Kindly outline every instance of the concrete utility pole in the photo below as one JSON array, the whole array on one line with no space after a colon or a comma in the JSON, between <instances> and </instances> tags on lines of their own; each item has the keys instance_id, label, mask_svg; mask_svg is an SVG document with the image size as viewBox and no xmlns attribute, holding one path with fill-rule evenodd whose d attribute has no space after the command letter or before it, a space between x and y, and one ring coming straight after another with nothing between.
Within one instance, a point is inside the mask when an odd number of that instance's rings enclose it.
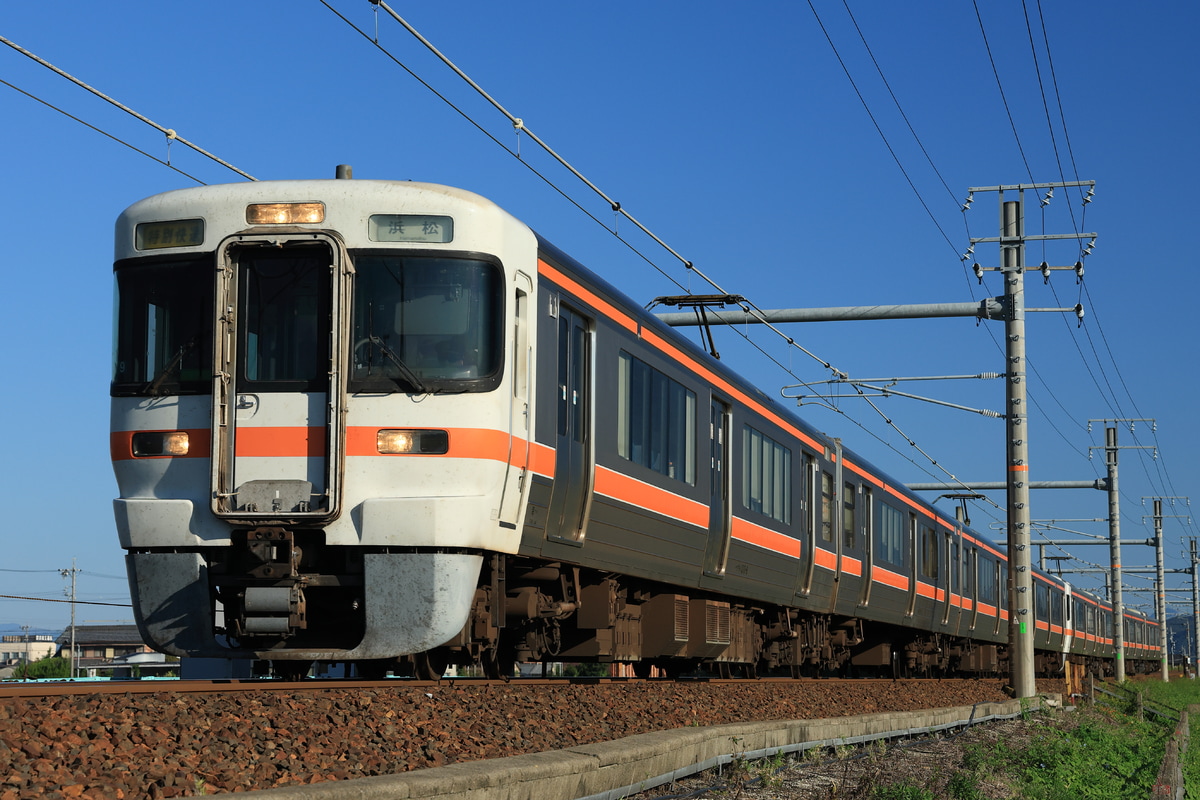
<instances>
[{"instance_id":1,"label":"concrete utility pole","mask_svg":"<svg viewBox=\"0 0 1200 800\"><path fill-rule=\"evenodd\" d=\"M1024 294L1024 227L1023 200L1005 202L1001 190L1001 272L1004 282L1008 314L1006 322L1006 354L1008 379L1006 383L1006 422L1008 479L1007 504L1010 599L1009 607L1016 616L1009 619L1010 655L1014 693L1019 699L1036 695L1033 640L1034 630L1030 512L1029 467Z\"/></svg>"},{"instance_id":2,"label":"concrete utility pole","mask_svg":"<svg viewBox=\"0 0 1200 800\"><path fill-rule=\"evenodd\" d=\"M1115 657L1115 678L1118 684L1122 683L1126 680L1124 657L1124 609L1122 592L1120 522L1118 475L1118 461L1117 430L1115 426L1106 427L1106 460L1109 490L1109 508L1108 513L1111 575L1110 586L1110 601L1113 607L1113 637Z\"/></svg>"},{"instance_id":3,"label":"concrete utility pole","mask_svg":"<svg viewBox=\"0 0 1200 800\"><path fill-rule=\"evenodd\" d=\"M1193 627L1192 645L1193 649L1193 676L1200 670L1200 557L1198 557L1196 539L1192 538L1190 542L1190 550L1192 577L1192 597Z\"/></svg>"},{"instance_id":4,"label":"concrete utility pole","mask_svg":"<svg viewBox=\"0 0 1200 800\"><path fill-rule=\"evenodd\" d=\"M1148 499L1152 499L1156 549L1156 563L1157 577L1155 599L1156 615L1160 622L1160 645L1162 650L1161 677L1164 682L1169 681L1169 658L1167 644L1166 603L1166 594L1164 568L1164 545L1162 521L1164 517L1162 507L1162 500L1167 499L1173 500L1187 498L1173 498L1156 497L1143 499L1143 503ZM1169 515L1173 517L1190 518L1183 515Z\"/></svg>"},{"instance_id":5,"label":"concrete utility pole","mask_svg":"<svg viewBox=\"0 0 1200 800\"><path fill-rule=\"evenodd\" d=\"M65 578L71 578L71 587L69 593L71 609L70 614L70 678L74 679L76 675L77 664L76 657L76 643L75 639L76 627L75 619L76 607L76 576L80 570L75 567L75 559L72 559L72 568L60 570L60 574Z\"/></svg>"},{"instance_id":6,"label":"concrete utility pole","mask_svg":"<svg viewBox=\"0 0 1200 800\"><path fill-rule=\"evenodd\" d=\"M1161 677L1164 682L1169 682L1169 664L1167 638L1165 587L1162 517L1162 499L1155 498L1153 502L1156 549L1156 616L1160 623L1160 644L1162 652L1161 667Z\"/></svg>"}]
</instances>

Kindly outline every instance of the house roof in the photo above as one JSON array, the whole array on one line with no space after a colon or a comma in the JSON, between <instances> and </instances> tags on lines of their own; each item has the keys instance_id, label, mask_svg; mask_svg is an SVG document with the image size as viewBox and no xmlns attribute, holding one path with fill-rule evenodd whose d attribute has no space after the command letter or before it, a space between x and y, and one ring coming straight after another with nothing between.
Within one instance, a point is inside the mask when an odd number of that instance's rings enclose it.
<instances>
[{"instance_id":1,"label":"house roof","mask_svg":"<svg viewBox=\"0 0 1200 800\"><path fill-rule=\"evenodd\" d=\"M89 645L122 646L143 646L144 642L136 625L76 625L75 630L75 642L77 647ZM55 641L61 646L70 646L71 638L71 629L67 628Z\"/></svg>"}]
</instances>

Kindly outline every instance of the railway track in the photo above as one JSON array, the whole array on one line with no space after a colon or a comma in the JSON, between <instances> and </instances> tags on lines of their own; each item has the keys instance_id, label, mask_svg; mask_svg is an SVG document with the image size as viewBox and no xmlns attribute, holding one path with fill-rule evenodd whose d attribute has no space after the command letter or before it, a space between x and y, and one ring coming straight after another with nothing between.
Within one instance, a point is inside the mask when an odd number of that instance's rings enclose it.
<instances>
[{"instance_id":1,"label":"railway track","mask_svg":"<svg viewBox=\"0 0 1200 800\"><path fill-rule=\"evenodd\" d=\"M784 677L744 678L689 677L679 678L567 677L559 678L522 678L509 680L468 677L448 677L432 681L409 678L394 678L378 680L335 679L291 681L276 679L154 680L94 680L26 682L0 682L0 699L90 695L141 695L168 692L186 695L192 694L276 691L376 690L394 688L477 687L609 686L651 684L704 684L731 686L764 684L797 685L798 679ZM893 684L899 681L881 678L824 678L808 682L833 685L844 682L852 685Z\"/></svg>"}]
</instances>

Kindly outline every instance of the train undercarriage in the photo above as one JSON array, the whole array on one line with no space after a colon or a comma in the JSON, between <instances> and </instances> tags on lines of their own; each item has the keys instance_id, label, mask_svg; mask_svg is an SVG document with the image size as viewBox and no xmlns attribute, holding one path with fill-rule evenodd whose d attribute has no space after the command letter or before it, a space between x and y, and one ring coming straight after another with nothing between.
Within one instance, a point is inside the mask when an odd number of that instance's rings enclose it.
<instances>
[{"instance_id":1,"label":"train undercarriage","mask_svg":"<svg viewBox=\"0 0 1200 800\"><path fill-rule=\"evenodd\" d=\"M518 662L591 662L623 666L613 674L678 676L700 672L721 677L756 677L761 675L820 676L937 677L954 675L1001 676L1010 671L1006 645L855 617L771 605L742 603L617 574L493 553L485 559L469 616L456 636L442 645L407 656L353 661L357 674L379 678L389 673L436 679L451 665L478 668L487 678L511 677ZM362 628L359 604L364 590L349 549L337 570L329 571L329 552L321 554L322 573L312 571L304 540L276 528L248 532L242 546L231 549L228 560L211 564L215 596L225 608L225 633L236 638L324 647L350 647ZM1034 671L1048 677L1063 672L1062 654L1038 652ZM288 678L306 675L309 662L276 660L273 671ZM1069 657L1100 677L1112 671L1106 660Z\"/></svg>"}]
</instances>

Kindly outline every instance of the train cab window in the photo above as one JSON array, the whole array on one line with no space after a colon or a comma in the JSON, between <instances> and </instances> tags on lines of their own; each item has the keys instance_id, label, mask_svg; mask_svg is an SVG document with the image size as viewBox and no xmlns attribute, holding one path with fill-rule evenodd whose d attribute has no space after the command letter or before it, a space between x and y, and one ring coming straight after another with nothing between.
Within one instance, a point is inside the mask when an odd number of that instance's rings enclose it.
<instances>
[{"instance_id":1,"label":"train cab window","mask_svg":"<svg viewBox=\"0 0 1200 800\"><path fill-rule=\"evenodd\" d=\"M902 568L906 566L906 550L904 538L905 528L903 512L884 502L880 504L880 523L877 527L875 549L875 558L891 565Z\"/></svg>"},{"instance_id":2,"label":"train cab window","mask_svg":"<svg viewBox=\"0 0 1200 800\"><path fill-rule=\"evenodd\" d=\"M926 578L936 580L939 576L939 544L936 532L928 526L920 525L921 537L921 575Z\"/></svg>"},{"instance_id":3,"label":"train cab window","mask_svg":"<svg viewBox=\"0 0 1200 800\"><path fill-rule=\"evenodd\" d=\"M169 259L118 265L115 272L115 316L113 366L111 392L113 396L196 394L209 393L212 387L213 295L213 260L210 255L199 258Z\"/></svg>"},{"instance_id":4,"label":"train cab window","mask_svg":"<svg viewBox=\"0 0 1200 800\"><path fill-rule=\"evenodd\" d=\"M791 451L750 426L745 426L743 430L742 485L742 504L748 510L760 513L785 524L791 524Z\"/></svg>"},{"instance_id":5,"label":"train cab window","mask_svg":"<svg viewBox=\"0 0 1200 800\"><path fill-rule=\"evenodd\" d=\"M849 549L855 548L856 544L857 525L856 512L856 486L852 483L846 483L843 488L843 524L844 546Z\"/></svg>"},{"instance_id":6,"label":"train cab window","mask_svg":"<svg viewBox=\"0 0 1200 800\"><path fill-rule=\"evenodd\" d=\"M823 541L832 542L833 538L832 530L834 511L834 483L833 476L826 472L822 472L821 485L822 489L821 510L821 537Z\"/></svg>"},{"instance_id":7,"label":"train cab window","mask_svg":"<svg viewBox=\"0 0 1200 800\"><path fill-rule=\"evenodd\" d=\"M623 351L620 355L618 379L618 453L621 457L668 477L694 485L696 456L696 394L679 383Z\"/></svg>"},{"instance_id":8,"label":"train cab window","mask_svg":"<svg viewBox=\"0 0 1200 800\"><path fill-rule=\"evenodd\" d=\"M389 254L356 254L350 387L352 391L411 392L477 392L494 390L500 383L504 352L504 312L503 275L496 265L483 260L449 257L418 257Z\"/></svg>"}]
</instances>

